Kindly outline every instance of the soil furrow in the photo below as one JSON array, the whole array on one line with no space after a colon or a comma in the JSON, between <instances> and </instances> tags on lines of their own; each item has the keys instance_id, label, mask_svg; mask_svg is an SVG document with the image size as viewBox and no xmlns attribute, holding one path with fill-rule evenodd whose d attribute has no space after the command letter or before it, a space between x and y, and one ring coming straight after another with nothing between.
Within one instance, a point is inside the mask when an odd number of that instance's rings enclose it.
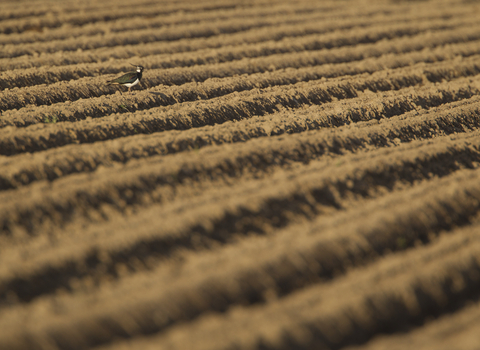
<instances>
[{"instance_id":1,"label":"soil furrow","mask_svg":"<svg viewBox=\"0 0 480 350\"><path fill-rule=\"evenodd\" d=\"M386 1L232 0L63 0L0 0L0 350L227 349L402 349L409 346L421 349L476 349L480 316L480 3L470 0ZM128 93L125 86L108 86L106 82L132 70L131 64L144 66L142 81Z\"/></svg>"},{"instance_id":2,"label":"soil furrow","mask_svg":"<svg viewBox=\"0 0 480 350\"><path fill-rule=\"evenodd\" d=\"M360 71L369 72L385 68L378 65L380 62L373 61L372 68L366 68L370 62L362 62L367 57L378 57L391 52L403 52L403 47L397 43L386 47L379 47L375 44L368 44L352 49L341 49L336 52L329 51L325 53L318 51L304 53L278 54L268 57L221 64L195 67L180 70L174 69L170 72L161 70L150 70L150 75L145 77L142 84L148 87L168 84L184 84L191 81L201 82L214 77L225 78L237 74L251 74L263 71L271 79L270 69L303 68L299 73L291 72L284 72L279 75L291 77L288 83L316 79L324 77L352 74L352 72L345 71L345 66L339 67L340 73L327 73L330 67L320 66L329 63L341 63L345 61L359 60ZM86 78L71 83L63 82L56 83L46 87L37 86L19 89L5 90L0 97L0 105L3 110L23 107L27 105L51 105L55 103L75 101L82 98L95 97L113 93L115 89L104 84L108 78L94 77L96 78ZM286 83L273 81L269 83L257 84L257 87ZM50 110L48 117L54 115L61 120L64 119L57 113ZM12 120L11 114L5 113L2 119ZM464 63L471 62L476 66L476 61L473 56ZM109 113L126 111L118 106L115 110ZM411 49L409 41L405 41L407 52ZM411 58L408 54L403 58L411 64ZM306 67L312 67L309 72L305 73ZM434 54L435 60L443 60ZM143 108L153 107L154 105L149 104ZM395 61L396 67L403 65ZM234 88L223 93L236 91ZM430 40L429 45L433 45L434 40ZM79 72L86 72L86 67ZM359 74L358 70L354 70L355 74ZM203 60L204 65L209 63ZM97 117L99 115L89 115ZM40 118L41 122L45 118ZM21 111L23 115L25 111Z\"/></svg>"},{"instance_id":3,"label":"soil furrow","mask_svg":"<svg viewBox=\"0 0 480 350\"><path fill-rule=\"evenodd\" d=\"M271 180L265 180L256 185L259 189L252 197L252 189L231 192L229 203L223 199L223 211L209 209L212 214L204 212L215 200L206 195L187 206L202 208L200 215L194 215L195 210L188 211L189 219L182 218L176 221L188 225L170 233L155 225L150 219L141 218L127 225L123 223L115 231L115 236L121 236L133 227L150 227L142 234L128 240L122 239L119 246L114 248L114 236L101 243L96 240L88 241L86 248L79 242L59 245L55 244L53 253L45 247L40 250L42 259L30 257L30 269L25 263L21 270L28 271L29 277L6 279L4 270L0 290L1 298L5 300L6 291L14 292L19 300L28 301L41 294L54 291L59 288L70 288L69 284L72 279L98 275L105 277L106 273L118 278L116 267L120 264L132 265L133 260L145 265L153 259L163 259L182 247L197 250L212 246L213 242L223 244L234 241L238 235L266 234L304 218L311 219L341 208L345 209L345 200L356 196L360 198L374 198L394 189L438 176L446 176L463 168L478 167L480 160L479 145L462 142L447 141L447 145L418 147L421 152L413 156L401 149L387 153L382 151L368 162L353 159L342 161L343 167L335 166L325 170L323 175L318 175L318 169L325 166L315 164L292 184L278 182L266 185ZM176 204L174 209L149 209L163 216L183 215ZM76 247L75 255L61 247ZM405 239L405 247L410 246L414 240ZM58 259L61 255L67 260L60 265ZM401 154L392 163L392 153ZM7 260L3 259L3 266L10 266ZM15 254L10 251L11 259L15 260ZM283 188L281 194L275 188ZM15 275L11 268L7 273ZM53 268L52 257L56 258Z\"/></svg>"},{"instance_id":4,"label":"soil furrow","mask_svg":"<svg viewBox=\"0 0 480 350\"><path fill-rule=\"evenodd\" d=\"M259 43L267 41L279 41L286 38L299 37L310 34L323 34L341 29L346 30L357 27L363 27L367 28L372 25L373 18L366 21L362 18L358 23L350 19L323 23L309 22L293 25L279 23L279 25L273 27L259 28L235 34L222 35L218 34L209 38L186 39L172 42L166 42L143 44L137 42L133 45L124 44L121 51L115 53L115 57L129 58L133 56L143 56L155 54L184 52L212 48L222 48L226 40L232 46ZM75 63L93 63L110 60L112 56L112 48L94 49L90 47L89 50L72 53L63 51L60 57L57 53L49 55L45 53L37 57L27 57L27 60L17 58L13 59L1 59L3 70L23 68L46 65L57 66ZM425 40L420 40L416 45L428 45ZM455 41L462 41L466 39L457 35ZM458 25L462 28L462 24L454 19L452 23ZM382 17L380 21L387 21L392 19ZM91 59L94 54L96 59ZM470 24L475 26L476 22Z\"/></svg>"},{"instance_id":5,"label":"soil furrow","mask_svg":"<svg viewBox=\"0 0 480 350\"><path fill-rule=\"evenodd\" d=\"M283 53L329 48L375 42L387 38L391 38L391 34L398 36L406 35L397 26L392 32L382 26L383 32L373 34L368 30L351 30L351 37L339 37L337 32L332 39L325 36L320 40L316 34L294 39L284 40L280 43L275 41L262 44L244 45L239 49L234 47L216 50L214 55L209 51L204 54L197 52L196 57L191 55L182 61L180 57L169 57L168 61L159 63L164 67L149 64L149 68L172 68L173 61L178 66L219 63L236 60L247 57L257 57ZM95 76L99 73L106 74L117 74L126 67L120 62L105 69L101 63L91 64L87 67L69 66L56 68L52 66L47 69L32 69L3 73L0 85L3 89L9 89L44 84L51 84L56 82L76 79L87 76ZM406 30L410 33L413 29L407 26ZM150 51L149 55L155 54Z\"/></svg>"},{"instance_id":6,"label":"soil furrow","mask_svg":"<svg viewBox=\"0 0 480 350\"><path fill-rule=\"evenodd\" d=\"M23 153L6 159L0 165L3 170L0 176L0 190L14 189L39 180L53 180L72 173L93 171L102 165L110 165L116 162L126 163L130 160L158 155L175 153L197 149L210 145L219 145L227 143L244 142L251 139L276 135L300 133L305 131L336 127L356 122L389 118L414 110L427 109L442 105L450 115L450 125L440 129L426 125L424 120L417 118L410 125L410 130L423 129L422 136L417 132L406 134L397 133L405 142L422 137L433 137L445 133L451 133L466 127L474 128L475 109L470 112L453 110L456 106L461 109L471 104L473 109L478 102L478 97L473 97L457 105L450 102L469 98L473 93L470 87L458 81L456 87L450 82L438 84L434 87L414 88L403 89L393 93L383 93L381 102L374 102L372 96L365 95L345 101L342 106L342 111L338 111L335 102L309 108L305 110L297 109L294 114L288 111L282 111L266 116L260 120L254 116L251 120L243 120L236 123L234 129L230 123L219 125L214 128L208 127L195 128L180 132L174 131L116 139L93 145L87 144L66 146L59 149L52 149L32 155ZM442 107L435 111L437 117L446 117ZM452 127L456 122L458 127ZM389 129L384 125L385 130Z\"/></svg>"},{"instance_id":7,"label":"soil furrow","mask_svg":"<svg viewBox=\"0 0 480 350\"><path fill-rule=\"evenodd\" d=\"M116 343L100 349L135 349L139 347L146 349L162 348L169 349L222 349L235 346L236 349L339 349L349 345L362 344L378 334L397 332L420 325L429 319L456 311L466 303L477 298L477 292L480 285L480 262L478 258L480 251L480 243L476 237L469 240L470 246L463 244L450 250L445 245L419 250L416 255L408 254L404 257L393 257L376 265L377 271L367 269L358 272L356 277L341 279L328 285L314 286L292 296L255 308L238 307L226 314L219 313L202 317L198 321L181 325L155 337L142 338L121 344ZM112 324L104 328L114 332L137 333L142 325L124 325L111 319ZM100 332L91 332L85 342L102 342ZM59 343L66 342L59 330L50 336ZM142 316L132 311L127 317L137 320ZM215 290L203 294L217 294ZM191 303L202 302L199 298Z\"/></svg>"},{"instance_id":8,"label":"soil furrow","mask_svg":"<svg viewBox=\"0 0 480 350\"><path fill-rule=\"evenodd\" d=\"M185 57L185 54L171 56L170 54L161 59L149 56L157 54L153 47L144 53L148 55L141 60L149 62L152 58L156 60L148 64L148 69L168 68L229 62L249 57L254 58L296 52L319 50L370 43L374 43L386 38L393 39L407 35L417 35L422 32L422 29L413 28L409 25L392 25L393 29L385 28L384 24L379 31L372 33L371 28L350 30L343 35L337 32L330 35L324 35L321 39L316 35L305 35L301 38L288 38L281 41L268 41L261 44L253 44L218 48L213 54L209 50L205 52L196 52ZM116 74L127 67L123 61L105 68L103 63L92 63L87 66L71 66L43 69L30 69L23 71L4 72L0 86L5 89L9 89L42 84L49 84L61 81L76 79L87 76L93 77L99 74ZM144 56L136 47L131 50L126 50L121 54L125 57L136 55ZM461 31L458 36L453 42L476 39L475 35L465 37L465 32ZM339 52L331 52L330 55L338 58ZM452 32L448 31L448 40L452 41ZM323 63L335 63L335 61L325 59ZM430 46L434 43L430 37ZM239 74L249 73L247 70ZM439 26L445 26L440 21ZM111 57L110 51L107 57ZM430 30L428 26L425 30ZM293 67L298 67L294 63ZM209 76L219 76L214 74Z\"/></svg>"},{"instance_id":9,"label":"soil furrow","mask_svg":"<svg viewBox=\"0 0 480 350\"><path fill-rule=\"evenodd\" d=\"M207 38L223 34L233 34L246 31L266 29L281 23L280 27L273 34L281 29L285 36L289 35L288 28L293 26L301 30L301 34L312 33L323 33L342 28L350 28L355 27L355 23L350 23L346 20L340 21L331 21L322 22L325 16L320 13L314 12L297 16L293 15L284 16L280 15L271 17L245 18L209 21L199 24L195 23L167 26L156 28L139 29L134 31L120 32L106 32L90 36L80 36L76 38L68 38L64 40L55 40L44 42L27 43L19 46L12 44L4 45L0 58L13 58L25 55L31 55L35 53L54 53L58 51L90 50L99 48L120 46L162 41L170 41L195 38Z\"/></svg>"},{"instance_id":10,"label":"soil furrow","mask_svg":"<svg viewBox=\"0 0 480 350\"><path fill-rule=\"evenodd\" d=\"M100 22L106 22L114 20L129 18L133 16L142 16L147 18L152 16L167 15L181 11L185 12L208 11L231 9L237 7L229 1L212 1L208 2L183 4L163 4L165 3L156 4L150 3L150 6L140 6L131 8L118 8L113 14L110 8L97 9L86 14L81 12L61 13L56 16L37 17L31 18L8 20L3 20L0 24L0 33L8 34L13 33L21 33L36 28L59 28L63 23L67 22L75 26L80 26L91 23ZM255 6L265 6L267 3L256 3ZM242 6L249 6L245 4Z\"/></svg>"},{"instance_id":11,"label":"soil furrow","mask_svg":"<svg viewBox=\"0 0 480 350\"><path fill-rule=\"evenodd\" d=\"M19 229L32 232L33 227L40 227L44 222L48 223L55 222L59 224L70 221L74 215L89 216L87 208L99 208L103 203L114 206L116 210L125 211L125 206L163 200L172 194L162 189L164 185L171 186L189 179L203 181L215 178L234 178L253 168L256 172L268 170L270 166L293 161L305 162L327 153L339 153L358 150L367 146L383 147L396 142L407 141L418 138L430 138L443 133L449 134L478 128L478 104L470 106L442 114L433 113L422 118L417 116L420 121L417 125L409 123L408 119L396 127L388 128L386 123L365 129L361 128L357 136L350 135L343 138L334 131L325 133L324 139L315 134L297 135L296 140L297 146L290 145L285 151L282 139L262 140L251 140L265 143L261 147L253 149L253 155L249 144L245 146L245 151L236 145L225 145L219 150L228 158L236 154L235 161L219 158L208 167L205 157L209 154L210 148L206 147L200 150L198 154L190 154L194 161L190 166L183 162L175 163L176 155L171 156L173 168L169 168L160 156L150 158L149 165L145 167L138 167L135 162L126 165L126 169L106 181L102 179L95 184L89 174L73 175L54 183L54 187L60 189L55 192L62 195L48 197L53 188L47 184L37 184L29 185L16 191L5 191L0 193L1 203L8 203L2 210L2 230L7 234ZM21 199L23 193L36 193L36 198L32 197L27 206ZM457 119L450 118L456 111ZM68 188L68 194L61 188ZM181 159L187 156L178 154ZM414 111L413 116L419 114ZM196 163L201 159L201 164ZM98 177L103 177L101 172Z\"/></svg>"},{"instance_id":12,"label":"soil furrow","mask_svg":"<svg viewBox=\"0 0 480 350\"><path fill-rule=\"evenodd\" d=\"M151 14L147 17L141 16L132 16L126 24L124 19L113 20L106 22L100 22L84 25L78 27L71 24L67 33L63 27L52 29L45 33L25 32L18 34L0 35L0 45L14 44L16 45L35 42L44 42L56 40L63 40L74 37L91 36L108 32L116 32L131 31L149 28L159 28L173 25L200 24L205 21L226 20L230 18L275 16L288 14L293 16L307 12L317 12L325 8L313 5L304 4L294 8L281 3L276 4L272 4L267 7L248 7L221 9L215 11L209 10L201 12L189 13L176 12L168 15L162 14L159 15Z\"/></svg>"},{"instance_id":13,"label":"soil furrow","mask_svg":"<svg viewBox=\"0 0 480 350\"><path fill-rule=\"evenodd\" d=\"M458 344L462 344L462 349L467 350L475 350L478 342L478 330L480 326L480 304L478 300L455 313L444 315L430 322L423 326L404 334L383 335L362 346L347 348L350 350L358 350L363 349L378 350L382 349L401 350L413 346L417 349L421 350L434 348L440 350L447 350L455 348Z\"/></svg>"},{"instance_id":14,"label":"soil furrow","mask_svg":"<svg viewBox=\"0 0 480 350\"><path fill-rule=\"evenodd\" d=\"M320 81L296 84L289 86L277 86L263 90L258 90L254 88L260 86L267 86L292 83L296 81L295 73L285 72L285 76L261 75L260 81L254 76L234 80L227 86L223 80L211 80L200 89L197 84L186 84L176 89L164 89L153 93L149 91L142 92L130 97L130 104L152 109L139 113L129 113L125 115L114 115L108 118L81 121L74 123L64 123L37 125L19 129L4 128L0 129L0 152L5 155L42 150L74 143L87 143L140 133L149 133L174 129L181 130L234 120L250 119L253 115L263 115L274 112L280 107L296 108L312 104L322 104L337 99L346 99L356 97L360 91L369 90L373 92L395 90L423 83L427 78L432 81L449 80L458 77L476 75L480 68L476 63L466 61L455 66L432 65L427 68L418 68L400 69L393 71L382 71L371 75L355 76L326 82ZM121 95L103 98L103 104L89 105L82 108L83 99L72 104L71 112L64 111L59 113L68 114L72 113L85 115L87 110L94 115L116 107L117 110L128 109L125 98ZM167 105L182 102L182 94L187 100L212 99L186 104L183 108L191 111L182 114L173 109L165 108L150 108L156 105ZM59 119L74 120L74 116L62 117L53 113L49 115ZM253 88L253 90L227 95L226 93ZM108 127L97 128L99 123L105 124L108 119ZM217 95L226 95L212 100ZM472 85L471 90L477 89ZM221 105L216 104L221 101Z\"/></svg>"},{"instance_id":15,"label":"soil furrow","mask_svg":"<svg viewBox=\"0 0 480 350\"><path fill-rule=\"evenodd\" d=\"M325 259L331 262L342 261L348 265L354 260L363 258L375 252L398 246L398 238L414 238L421 239L430 232L434 233L468 221L468 212L472 215L479 211L480 189L478 183L478 174L470 172L457 177L455 188L442 192L437 191L445 181L440 181L428 189L415 189L402 195L402 200L417 199L415 204L391 217L391 206L376 206L377 211L370 207L363 208L354 217L367 213L365 223L359 233L357 223L348 221L339 227L331 228L321 227L310 229L318 235L310 235L309 242L303 242L297 252L286 252L296 246L287 243L289 249L285 250L285 241L282 245L284 249L276 254L277 262L273 263L270 255L255 264L256 268L252 270L250 265L235 264L234 258L224 262L224 269L220 270L214 269L198 278L194 278L196 288L192 291L191 280L192 265L187 265L182 268L183 274L176 283L172 282L167 289L163 283L160 291L154 284L148 289L142 288L143 297L140 303L129 298L129 305L119 310L113 307L119 301L117 296L114 302L104 302L101 309L78 311L69 315L68 306L60 319L37 326L34 322L41 310L34 305L30 309L31 325L25 325L24 332L28 332L30 340L36 338L34 329L48 334L58 347L80 349L110 341L112 336L123 337L156 332L178 321L194 317L213 306L222 312L230 304L245 301L245 294L256 300L252 293L265 292L265 283L258 283L268 275L269 288L282 288L277 283L275 271L288 271L292 276L286 280L293 284L292 278L302 267L311 276L312 272L308 265L315 262L316 269L329 265ZM334 260L321 248L322 236L338 235L342 231L344 239L336 243L338 257ZM462 288L456 288L457 292L471 292L477 288L478 281L473 284L465 283ZM133 310L137 310L135 326L116 321L131 317ZM308 288L301 293L292 296L293 304L301 302L301 295L310 293ZM9 336L19 341L25 337L13 337L9 331L1 340L6 347ZM88 327L87 324L98 324L101 319L103 326L108 319L108 328ZM8 316L11 310L6 310L2 323L11 322ZM183 287L182 278L190 278L190 286ZM455 293L445 295L451 302L459 295ZM470 258L473 254L456 254L456 257ZM73 329L78 333L73 344L71 333ZM430 313L427 308L421 314L423 318ZM23 343L26 349L34 345L33 344ZM345 240L351 240L351 244L345 247ZM243 279L250 281L248 285L242 284ZM195 268L206 267L204 262ZM474 265L472 272L477 270L479 265ZM121 287L116 290L117 294L123 291ZM392 205L396 206L398 200L394 199ZM436 271L442 271L440 276L446 272L437 268ZM399 270L404 273L411 268ZM212 287L205 289L206 283ZM82 307L78 304L70 308ZM325 313L315 313L316 317ZM322 232L319 238L317 229ZM297 260L301 256L301 265ZM425 211L431 212L426 217ZM233 288L232 281L237 281ZM343 226L344 230L336 231ZM379 325L373 328L378 331ZM435 257L439 261L439 253ZM288 303L289 299L280 303Z\"/></svg>"},{"instance_id":16,"label":"soil furrow","mask_svg":"<svg viewBox=\"0 0 480 350\"><path fill-rule=\"evenodd\" d=\"M4 0L1 5L2 7L2 11L0 15L1 20L15 19L45 17L52 13L57 14L79 14L79 12L87 10L93 12L98 10L103 11L107 9L111 9L111 5L88 1L86 0L81 2L75 1L69 1L65 0L60 3L56 1L49 1L45 0L37 1L32 1ZM136 3L121 1L120 0L115 3L116 8L120 8L125 9L151 5L152 4L151 0L138 0L134 2ZM17 5L22 2L22 7ZM13 2L13 4L8 4L8 2ZM164 0L163 5L167 4Z\"/></svg>"}]
</instances>

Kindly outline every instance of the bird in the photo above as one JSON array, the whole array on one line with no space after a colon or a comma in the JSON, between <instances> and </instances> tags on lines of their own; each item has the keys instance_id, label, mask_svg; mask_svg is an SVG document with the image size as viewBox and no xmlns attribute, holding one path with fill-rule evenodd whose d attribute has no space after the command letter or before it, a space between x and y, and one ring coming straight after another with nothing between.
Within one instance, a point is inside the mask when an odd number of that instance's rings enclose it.
<instances>
[{"instance_id":1,"label":"bird","mask_svg":"<svg viewBox=\"0 0 480 350\"><path fill-rule=\"evenodd\" d=\"M142 72L144 68L143 66L130 64L135 67L136 67L136 71L130 72L127 73L113 80L107 81L107 84L110 85L114 84L119 85L123 85L127 87L128 87L128 91L131 92L131 88L139 83L142 77Z\"/></svg>"}]
</instances>

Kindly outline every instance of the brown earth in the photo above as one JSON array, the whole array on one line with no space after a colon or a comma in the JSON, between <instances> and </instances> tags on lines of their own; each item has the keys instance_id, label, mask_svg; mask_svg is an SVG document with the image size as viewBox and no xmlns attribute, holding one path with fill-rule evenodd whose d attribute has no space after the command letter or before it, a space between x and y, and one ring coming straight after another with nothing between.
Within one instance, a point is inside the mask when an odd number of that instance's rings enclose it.
<instances>
[{"instance_id":1,"label":"brown earth","mask_svg":"<svg viewBox=\"0 0 480 350\"><path fill-rule=\"evenodd\" d=\"M0 350L95 349L480 349L480 2L463 0L399 1L218 0L192 1L108 0L104 1L3 0L0 5L0 343ZM125 87L107 86L105 82L131 69L130 63L145 66L143 81L128 94Z\"/></svg>"}]
</instances>

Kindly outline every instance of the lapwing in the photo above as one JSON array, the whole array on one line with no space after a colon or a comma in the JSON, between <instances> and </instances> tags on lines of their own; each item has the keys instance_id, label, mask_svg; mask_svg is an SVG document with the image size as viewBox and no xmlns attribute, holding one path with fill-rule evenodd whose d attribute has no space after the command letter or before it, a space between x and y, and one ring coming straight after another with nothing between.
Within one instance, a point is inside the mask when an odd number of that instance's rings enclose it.
<instances>
[{"instance_id":1,"label":"lapwing","mask_svg":"<svg viewBox=\"0 0 480 350\"><path fill-rule=\"evenodd\" d=\"M110 81L107 81L108 85L116 84L123 85L127 87L129 92L131 91L131 88L139 83L142 77L143 66L135 65L131 65L135 67L136 67L136 71L130 72L125 74L120 77Z\"/></svg>"}]
</instances>

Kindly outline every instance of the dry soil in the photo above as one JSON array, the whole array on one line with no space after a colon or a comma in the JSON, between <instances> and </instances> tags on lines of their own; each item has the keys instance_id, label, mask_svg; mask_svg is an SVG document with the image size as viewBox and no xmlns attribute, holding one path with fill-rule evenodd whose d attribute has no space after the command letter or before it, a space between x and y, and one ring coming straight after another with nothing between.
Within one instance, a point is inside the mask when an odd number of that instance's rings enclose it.
<instances>
[{"instance_id":1,"label":"dry soil","mask_svg":"<svg viewBox=\"0 0 480 350\"><path fill-rule=\"evenodd\" d=\"M0 350L229 349L480 349L480 2L464 0L399 1L223 0L104 0L2 0L0 12ZM105 82L133 68L129 64L145 66L143 81L128 93L126 87L110 86Z\"/></svg>"}]
</instances>

